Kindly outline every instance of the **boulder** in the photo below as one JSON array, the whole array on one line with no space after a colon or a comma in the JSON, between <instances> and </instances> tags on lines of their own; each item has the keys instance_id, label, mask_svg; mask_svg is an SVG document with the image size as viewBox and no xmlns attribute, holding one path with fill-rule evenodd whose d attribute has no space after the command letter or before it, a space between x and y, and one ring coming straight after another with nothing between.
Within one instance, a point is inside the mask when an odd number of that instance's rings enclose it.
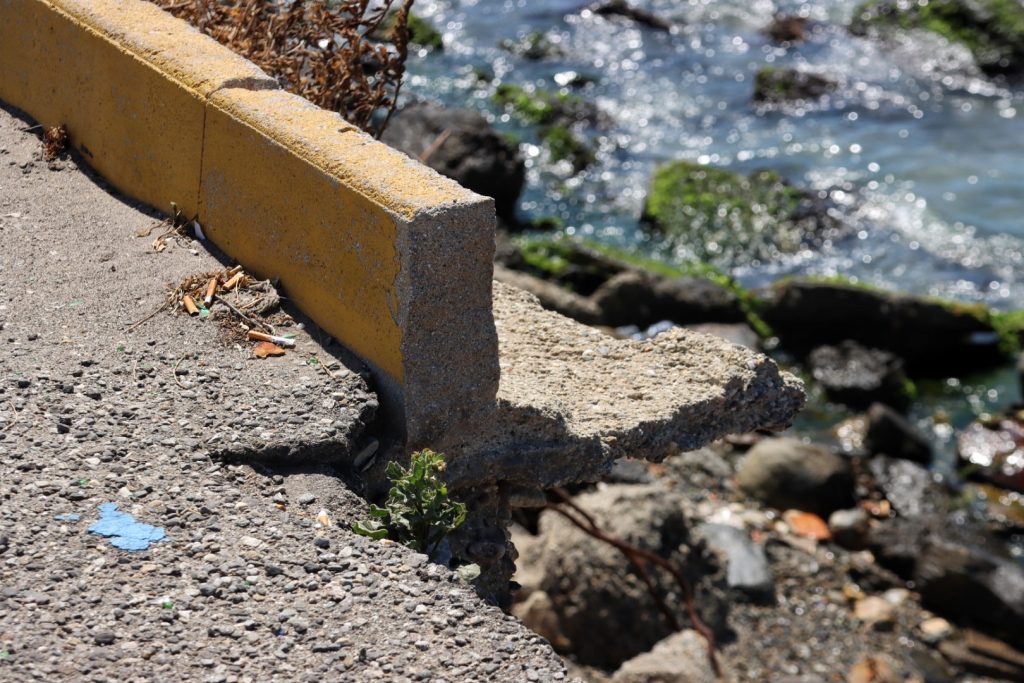
<instances>
[{"instance_id":1,"label":"boulder","mask_svg":"<svg viewBox=\"0 0 1024 683\"><path fill-rule=\"evenodd\" d=\"M679 324L713 322L742 322L745 316L738 298L734 293L722 286L705 279L696 277L668 278L647 272L630 269L615 275L594 292L591 299L600 311L603 324L613 326L635 325L644 328L663 319Z\"/></svg>"},{"instance_id":2,"label":"boulder","mask_svg":"<svg viewBox=\"0 0 1024 683\"><path fill-rule=\"evenodd\" d=\"M468 110L447 108L427 102L418 102L406 106L395 114L382 136L383 141L456 181L468 189L494 199L497 213L501 216L512 217L525 180L525 165L517 148L510 144L478 113Z\"/></svg>"},{"instance_id":3,"label":"boulder","mask_svg":"<svg viewBox=\"0 0 1024 683\"><path fill-rule=\"evenodd\" d=\"M753 96L755 102L763 104L779 104L789 102L805 102L819 99L833 92L839 86L836 82L822 75L789 68L763 67L756 73Z\"/></svg>"},{"instance_id":4,"label":"boulder","mask_svg":"<svg viewBox=\"0 0 1024 683\"><path fill-rule=\"evenodd\" d=\"M843 281L787 280L776 284L764 293L762 316L786 349L799 354L806 353L818 346L852 340L865 346L888 350L903 358L909 373L944 377L965 370L995 366L1005 361L1005 346L993 323L992 314L984 306L945 301L877 289Z\"/></svg>"},{"instance_id":5,"label":"boulder","mask_svg":"<svg viewBox=\"0 0 1024 683\"><path fill-rule=\"evenodd\" d=\"M813 377L824 389L829 400L845 404L854 408L864 408L877 401L901 410L906 408L910 401L909 381L904 373L902 360L891 352L862 346L854 341L846 341L836 345L827 345L816 348L807 358Z\"/></svg>"},{"instance_id":6,"label":"boulder","mask_svg":"<svg viewBox=\"0 0 1024 683\"><path fill-rule=\"evenodd\" d=\"M793 186L773 171L759 171L749 176L688 161L674 161L655 168L640 220L644 227L662 237L670 247L682 247L698 259L726 267L747 264L754 260L767 261L797 251L806 245L837 234L840 225L829 215L828 199Z\"/></svg>"},{"instance_id":7,"label":"boulder","mask_svg":"<svg viewBox=\"0 0 1024 683\"><path fill-rule=\"evenodd\" d=\"M891 408L880 403L870 405L867 415L867 427L864 437L864 447L873 455L883 454L895 458L903 459L927 465L932 460L932 446L926 437L904 417Z\"/></svg>"},{"instance_id":8,"label":"boulder","mask_svg":"<svg viewBox=\"0 0 1024 683\"><path fill-rule=\"evenodd\" d=\"M850 507L853 502L854 479L849 462L820 445L804 443L792 438L764 439L752 447L741 463L737 475L737 483L746 494L779 509L792 508L809 511L826 517L834 510Z\"/></svg>"},{"instance_id":9,"label":"boulder","mask_svg":"<svg viewBox=\"0 0 1024 683\"><path fill-rule=\"evenodd\" d=\"M611 683L716 683L719 679L711 664L706 640L696 630L688 629L673 634L658 643L648 652L643 653L625 662L611 678Z\"/></svg>"},{"instance_id":10,"label":"boulder","mask_svg":"<svg viewBox=\"0 0 1024 683\"><path fill-rule=\"evenodd\" d=\"M571 643L569 649L578 663L612 670L625 661L648 650L674 631L651 597L639 573L619 550L585 533L556 512L545 509L539 519L539 564L542 574L538 588L547 594L558 620L558 631ZM659 485L611 485L576 497L574 501L592 516L604 532L675 561L694 586L697 608L704 621L719 633L724 627L725 599L717 565L700 542L693 539L682 511L683 497ZM689 623L674 582L658 568L648 568L657 590L682 626Z\"/></svg>"},{"instance_id":11,"label":"boulder","mask_svg":"<svg viewBox=\"0 0 1024 683\"><path fill-rule=\"evenodd\" d=\"M1024 410L1010 412L984 422L975 422L962 431L958 438L958 452L961 463L970 468L974 477L1014 491L1024 493Z\"/></svg>"},{"instance_id":12,"label":"boulder","mask_svg":"<svg viewBox=\"0 0 1024 683\"><path fill-rule=\"evenodd\" d=\"M850 29L857 35L876 33L886 34L895 30L919 29L937 33L952 42L961 44L970 50L978 67L988 75L1005 75L1018 78L1024 71L1024 5L1016 0L931 0L927 2L905 2L901 0L870 0L857 7Z\"/></svg>"},{"instance_id":13,"label":"boulder","mask_svg":"<svg viewBox=\"0 0 1024 683\"><path fill-rule=\"evenodd\" d=\"M726 568L726 579L728 586L757 600L771 601L774 597L774 579L763 547L753 541L745 530L724 524L704 523L697 528L697 533L706 543L709 549L718 555L722 563Z\"/></svg>"}]
</instances>

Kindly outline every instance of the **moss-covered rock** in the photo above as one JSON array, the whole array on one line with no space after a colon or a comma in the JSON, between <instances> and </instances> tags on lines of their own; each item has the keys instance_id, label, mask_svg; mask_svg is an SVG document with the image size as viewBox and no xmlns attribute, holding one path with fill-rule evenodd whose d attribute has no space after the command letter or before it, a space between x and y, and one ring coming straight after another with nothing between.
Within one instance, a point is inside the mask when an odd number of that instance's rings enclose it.
<instances>
[{"instance_id":1,"label":"moss-covered rock","mask_svg":"<svg viewBox=\"0 0 1024 683\"><path fill-rule=\"evenodd\" d=\"M509 110L523 122L529 125L551 126L556 124L563 125L575 122L594 122L597 117L596 107L577 96L564 91L550 91L539 89L528 89L517 84L503 83L496 89L493 99L497 104Z\"/></svg>"},{"instance_id":2,"label":"moss-covered rock","mask_svg":"<svg viewBox=\"0 0 1024 683\"><path fill-rule=\"evenodd\" d=\"M820 75L789 68L764 67L756 73L753 98L757 103L774 104L787 102L816 100L834 91L837 86L837 82Z\"/></svg>"},{"instance_id":3,"label":"moss-covered rock","mask_svg":"<svg viewBox=\"0 0 1024 683\"><path fill-rule=\"evenodd\" d=\"M511 53L529 60L537 60L564 57L565 52L556 40L541 32L532 32L516 40L506 39L499 42L499 47Z\"/></svg>"},{"instance_id":4,"label":"moss-covered rock","mask_svg":"<svg viewBox=\"0 0 1024 683\"><path fill-rule=\"evenodd\" d=\"M904 0L870 0L861 5L854 14L851 31L862 36L874 30L886 31L894 29L922 29L936 33L955 43L963 45L971 51L978 66L986 73L992 75L1002 74L1019 76L1024 74L1024 7L1019 0L926 0L922 2L908 2Z\"/></svg>"},{"instance_id":5,"label":"moss-covered rock","mask_svg":"<svg viewBox=\"0 0 1024 683\"><path fill-rule=\"evenodd\" d=\"M761 337L771 337L771 331L759 316L760 302L753 294L711 265L699 262L671 264L587 239L540 237L522 237L515 240L517 250L503 257L504 265L556 283L580 295L590 297L601 311L602 323L614 326L633 324L644 326L666 319L682 324L709 322L745 322Z\"/></svg>"},{"instance_id":6,"label":"moss-covered rock","mask_svg":"<svg viewBox=\"0 0 1024 683\"><path fill-rule=\"evenodd\" d=\"M794 251L832 225L823 201L813 195L790 185L778 173L761 171L748 176L687 161L677 161L660 166L655 170L641 219L647 227L667 237L671 245L683 245L699 259L722 265L732 265L758 260L769 260Z\"/></svg>"},{"instance_id":7,"label":"moss-covered rock","mask_svg":"<svg viewBox=\"0 0 1024 683\"><path fill-rule=\"evenodd\" d=\"M555 162L567 161L571 163L574 172L578 173L594 162L596 158L596 152L570 128L563 125L554 125L541 130L541 138L548 150L551 160Z\"/></svg>"},{"instance_id":8,"label":"moss-covered rock","mask_svg":"<svg viewBox=\"0 0 1024 683\"><path fill-rule=\"evenodd\" d=\"M911 374L929 376L949 376L963 371L995 366L1006 362L1017 346L1021 327L1024 323L1024 312L998 313L981 304L952 301L885 290L838 278L823 279L791 279L777 282L766 296L763 311L764 317L776 332L785 348L800 353L824 344L836 344L846 340L854 340L866 346L890 350L903 358Z\"/></svg>"}]
</instances>

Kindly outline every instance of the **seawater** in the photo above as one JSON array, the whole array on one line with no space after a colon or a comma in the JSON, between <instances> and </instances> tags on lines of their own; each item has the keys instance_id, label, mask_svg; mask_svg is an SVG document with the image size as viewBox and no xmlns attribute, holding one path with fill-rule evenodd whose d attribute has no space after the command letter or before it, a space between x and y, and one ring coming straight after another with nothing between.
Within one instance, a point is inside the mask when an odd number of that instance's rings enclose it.
<instances>
[{"instance_id":1,"label":"seawater","mask_svg":"<svg viewBox=\"0 0 1024 683\"><path fill-rule=\"evenodd\" d=\"M584 12L587 0L417 0L416 9L444 34L445 51L411 55L406 92L482 112L499 130L521 138L530 174L519 208L523 217L557 216L564 222L564 232L657 252L637 224L652 169L668 160L687 159L743 172L772 168L796 184L813 189L843 188L833 195L850 230L845 238L771 262L745 264L730 273L747 286L762 285L789 274L846 275L877 285L918 293L986 303L1000 309L1024 309L1024 88L995 84L976 72L966 51L927 33L905 35L888 45L846 31L858 0L821 0L806 3L777 0L635 0L631 3L675 22L676 28L668 34ZM607 113L608 127L599 133L598 162L577 177L547 162L535 133L490 101L498 82L558 90L574 73L593 81L577 93ZM976 377L951 378L930 384L911 414L944 454L936 467L950 472L955 468L953 428L1020 398L1014 373L1008 369ZM754 76L762 66L790 66L823 74L842 85L827 104L780 111L759 111L751 102ZM786 48L775 45L761 32L777 13L806 15L813 23L805 43ZM536 61L519 58L498 45L541 31L558 44L563 56ZM800 420L805 433L828 429L840 415L807 413ZM476 71L493 73L493 81L480 81ZM668 259L688 257L685 248Z\"/></svg>"}]
</instances>

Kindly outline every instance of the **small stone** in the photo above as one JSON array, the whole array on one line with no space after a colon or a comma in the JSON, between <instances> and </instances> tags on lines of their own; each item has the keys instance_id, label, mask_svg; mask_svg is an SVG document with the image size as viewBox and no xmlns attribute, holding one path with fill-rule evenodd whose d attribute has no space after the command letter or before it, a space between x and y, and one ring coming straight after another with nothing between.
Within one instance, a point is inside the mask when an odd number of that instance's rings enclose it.
<instances>
[{"instance_id":1,"label":"small stone","mask_svg":"<svg viewBox=\"0 0 1024 683\"><path fill-rule=\"evenodd\" d=\"M330 542L327 538L319 537L314 540L314 543L318 548L325 549L329 548Z\"/></svg>"},{"instance_id":2,"label":"small stone","mask_svg":"<svg viewBox=\"0 0 1024 683\"><path fill-rule=\"evenodd\" d=\"M853 509L839 510L834 512L830 515L828 523L829 529L836 543L845 548L852 550L861 550L866 547L869 528L869 518L867 512L861 508L851 508Z\"/></svg>"},{"instance_id":3,"label":"small stone","mask_svg":"<svg viewBox=\"0 0 1024 683\"><path fill-rule=\"evenodd\" d=\"M934 617L924 621L919 625L919 629L922 635L922 639L929 643L936 643L951 635L953 631L953 627L947 620L940 617Z\"/></svg>"},{"instance_id":4,"label":"small stone","mask_svg":"<svg viewBox=\"0 0 1024 683\"><path fill-rule=\"evenodd\" d=\"M116 637L113 632L105 630L93 632L94 642L99 645L111 645L116 641Z\"/></svg>"},{"instance_id":5,"label":"small stone","mask_svg":"<svg viewBox=\"0 0 1024 683\"><path fill-rule=\"evenodd\" d=\"M856 618L875 630L890 630L895 624L895 606L883 598L875 596L870 596L860 600L855 604L854 613Z\"/></svg>"},{"instance_id":6,"label":"small stone","mask_svg":"<svg viewBox=\"0 0 1024 683\"><path fill-rule=\"evenodd\" d=\"M307 505L311 504L317 500L314 494L307 492L305 492L298 497L298 503L302 505Z\"/></svg>"}]
</instances>

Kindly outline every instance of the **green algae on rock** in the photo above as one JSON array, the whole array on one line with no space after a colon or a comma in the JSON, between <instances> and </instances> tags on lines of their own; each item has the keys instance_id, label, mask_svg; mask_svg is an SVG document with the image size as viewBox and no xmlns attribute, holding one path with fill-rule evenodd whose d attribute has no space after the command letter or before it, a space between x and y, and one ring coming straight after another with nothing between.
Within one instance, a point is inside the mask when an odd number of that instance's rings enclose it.
<instances>
[{"instance_id":1,"label":"green algae on rock","mask_svg":"<svg viewBox=\"0 0 1024 683\"><path fill-rule=\"evenodd\" d=\"M541 137L548 150L551 160L555 162L567 161L571 163L574 172L578 173L596 161L596 154L591 147L567 126L557 124L546 128L541 131Z\"/></svg>"},{"instance_id":2,"label":"green algae on rock","mask_svg":"<svg viewBox=\"0 0 1024 683\"><path fill-rule=\"evenodd\" d=\"M725 266L775 258L782 254L795 252L823 227L828 218L823 205L816 206L812 195L787 183L781 176L772 171L760 171L748 176L688 161L675 161L660 166L655 170L641 219L644 225L667 238L670 245L688 250L698 259Z\"/></svg>"},{"instance_id":3,"label":"green algae on rock","mask_svg":"<svg viewBox=\"0 0 1024 683\"><path fill-rule=\"evenodd\" d=\"M775 104L787 102L816 100L834 91L837 86L835 82L821 75L788 68L764 67L757 72L755 79L753 98L756 103Z\"/></svg>"},{"instance_id":4,"label":"green algae on rock","mask_svg":"<svg viewBox=\"0 0 1024 683\"><path fill-rule=\"evenodd\" d=\"M979 68L989 75L1021 75L1024 70L1024 6L1017 0L926 0L914 3L894 0L870 0L857 7L850 29L854 34L865 35L872 30L911 29L922 29L941 35L951 42L963 45L970 50Z\"/></svg>"},{"instance_id":5,"label":"green algae on rock","mask_svg":"<svg viewBox=\"0 0 1024 683\"><path fill-rule=\"evenodd\" d=\"M495 103L508 109L527 125L551 125L556 123L591 120L596 118L595 109L581 98L563 91L553 92L539 89L529 90L517 84L503 83L497 87L493 99Z\"/></svg>"}]
</instances>

